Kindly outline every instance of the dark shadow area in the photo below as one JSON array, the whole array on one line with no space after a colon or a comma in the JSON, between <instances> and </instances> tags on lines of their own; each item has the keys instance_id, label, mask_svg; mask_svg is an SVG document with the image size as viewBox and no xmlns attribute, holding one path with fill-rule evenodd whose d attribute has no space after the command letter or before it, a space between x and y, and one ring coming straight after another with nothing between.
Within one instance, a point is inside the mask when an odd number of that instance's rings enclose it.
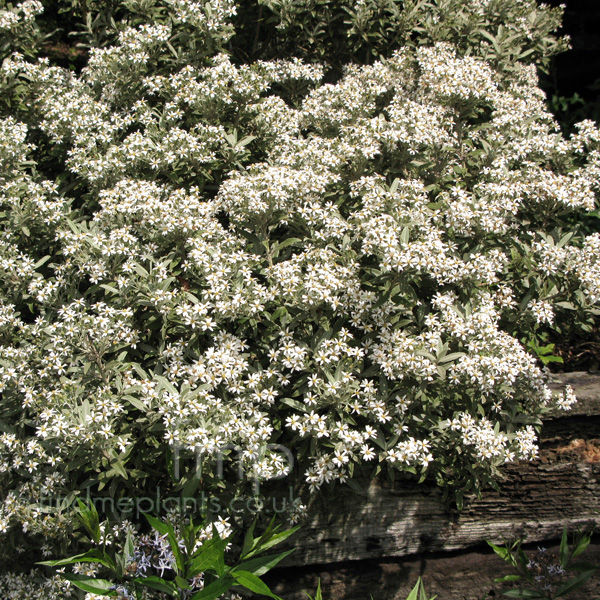
<instances>
[{"instance_id":1,"label":"dark shadow area","mask_svg":"<svg viewBox=\"0 0 600 600\"><path fill-rule=\"evenodd\" d=\"M571 37L571 50L555 56L549 76L542 76L541 84L548 96L550 108L555 114L565 132L570 133L575 123L585 119L600 121L600 3L596 0L549 0L548 4L555 7L566 4L561 34Z\"/></svg>"},{"instance_id":2,"label":"dark shadow area","mask_svg":"<svg viewBox=\"0 0 600 600\"><path fill-rule=\"evenodd\" d=\"M438 600L489 600L503 597L502 592L511 588L510 584L497 583L493 580L516 572L499 558L486 543L482 543L467 550L429 553L398 558L351 561L321 565L275 569L265 577L272 589L287 600L307 599L306 593L313 597L320 581L324 600L378 600L404 600L420 576L423 580L429 598L438 593ZM569 595L571 600L589 600L600 596L600 578L594 577L581 589ZM551 554L558 554L559 540L555 539L539 543L522 545L526 555L534 555L542 546ZM600 564L600 536L596 534L582 558L596 565Z\"/></svg>"}]
</instances>

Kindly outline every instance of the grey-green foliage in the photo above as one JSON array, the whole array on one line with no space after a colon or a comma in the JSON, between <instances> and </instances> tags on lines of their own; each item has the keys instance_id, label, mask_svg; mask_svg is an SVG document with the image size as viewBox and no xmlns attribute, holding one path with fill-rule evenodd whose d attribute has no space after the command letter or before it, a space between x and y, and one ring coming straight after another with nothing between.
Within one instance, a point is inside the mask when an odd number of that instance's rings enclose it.
<instances>
[{"instance_id":1,"label":"grey-green foliage","mask_svg":"<svg viewBox=\"0 0 600 600\"><path fill-rule=\"evenodd\" d=\"M410 45L426 45L446 41L463 54L478 54L495 65L508 69L515 60L538 64L542 68L547 68L550 56L566 48L566 41L556 37L555 32L560 23L562 9L538 5L534 2L511 3L500 0L466 3L459 0L367 0L360 2L341 0L261 0L260 4L269 9L261 14L267 24L275 26L278 32L258 46L257 51L290 53L326 62L339 69L349 62L369 63L378 58L388 57L396 49Z\"/></svg>"}]
</instances>

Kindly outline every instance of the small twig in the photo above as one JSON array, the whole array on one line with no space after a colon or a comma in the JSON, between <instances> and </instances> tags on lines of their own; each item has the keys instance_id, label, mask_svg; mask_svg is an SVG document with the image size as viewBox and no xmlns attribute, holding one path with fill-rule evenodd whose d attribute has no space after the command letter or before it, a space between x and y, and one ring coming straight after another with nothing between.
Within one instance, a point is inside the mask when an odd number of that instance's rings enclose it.
<instances>
[{"instance_id":1,"label":"small twig","mask_svg":"<svg viewBox=\"0 0 600 600\"><path fill-rule=\"evenodd\" d=\"M263 7L264 6L260 5L257 20L257 24L251 52L251 58L254 57L257 50L260 37L261 22L262 18Z\"/></svg>"}]
</instances>

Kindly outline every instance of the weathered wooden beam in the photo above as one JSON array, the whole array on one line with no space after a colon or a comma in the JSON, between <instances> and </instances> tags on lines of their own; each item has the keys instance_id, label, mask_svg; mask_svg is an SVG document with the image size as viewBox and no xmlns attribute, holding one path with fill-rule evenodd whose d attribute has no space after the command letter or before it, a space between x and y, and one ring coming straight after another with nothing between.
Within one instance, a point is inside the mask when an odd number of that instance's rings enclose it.
<instances>
[{"instance_id":1,"label":"weathered wooden beam","mask_svg":"<svg viewBox=\"0 0 600 600\"><path fill-rule=\"evenodd\" d=\"M580 404L568 413L550 415L542 429L540 457L535 461L507 465L504 471L506 478L500 485L500 491L487 490L481 499L469 498L461 514L443 500L440 491L434 487L371 482L364 497L338 488L334 498L318 497L310 507L310 517L293 541L297 549L287 561L287 565L309 565L404 556L429 552L451 551L468 548L486 539L500 541L504 538L520 537L530 542L556 538L564 526L600 522L600 376L583 373L572 373L560 377L563 383L572 385L580 399Z\"/></svg>"}]
</instances>

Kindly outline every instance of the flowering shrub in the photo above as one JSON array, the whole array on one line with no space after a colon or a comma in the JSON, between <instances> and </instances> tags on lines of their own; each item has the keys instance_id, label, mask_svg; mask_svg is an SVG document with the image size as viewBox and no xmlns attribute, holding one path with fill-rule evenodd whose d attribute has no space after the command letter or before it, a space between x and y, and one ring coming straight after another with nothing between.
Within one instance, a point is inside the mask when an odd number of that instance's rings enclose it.
<instances>
[{"instance_id":1,"label":"flowering shrub","mask_svg":"<svg viewBox=\"0 0 600 600\"><path fill-rule=\"evenodd\" d=\"M600 300L600 233L586 234L571 224L595 207L600 181L600 130L587 121L568 140L562 136L537 85L536 68L566 44L550 35L559 25L559 12L523 0L439 0L435 2L258 2L163 0L106 1L63 7L87 57L81 70L66 69L44 55L50 52L34 17L43 7L34 1L6 8L1 17L4 60L0 74L0 149L3 235L0 239L0 382L2 402L0 531L11 541L4 549L39 547L46 553L70 541L74 525L68 505L83 489L118 499L162 491L193 493L201 483L194 473L175 474L174 461L180 451L202 457L204 489L236 495L244 482L220 478L219 456L235 453L248 477L260 482L289 475L292 465L279 449L292 450L294 472L311 490L352 477L356 468L428 477L463 494L492 481L500 464L537 455L535 424L545 408L568 408L575 400L571 389L553 398L544 369L522 341L546 332L591 327ZM48 496L65 500L51 511L43 503ZM287 42L296 35L298 51Z\"/></svg>"}]
</instances>

